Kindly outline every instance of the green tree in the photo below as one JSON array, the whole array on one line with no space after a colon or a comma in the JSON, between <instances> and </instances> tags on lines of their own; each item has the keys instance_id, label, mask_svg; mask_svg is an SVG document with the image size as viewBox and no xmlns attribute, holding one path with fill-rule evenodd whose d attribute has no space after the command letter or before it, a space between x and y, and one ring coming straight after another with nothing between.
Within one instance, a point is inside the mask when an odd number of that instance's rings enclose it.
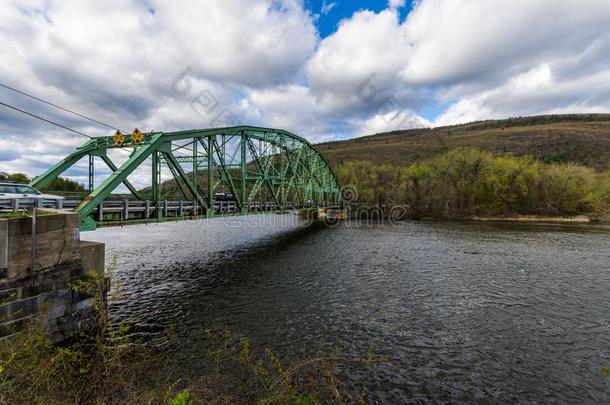
<instances>
[{"instance_id":1,"label":"green tree","mask_svg":"<svg viewBox=\"0 0 610 405\"><path fill-rule=\"evenodd\" d=\"M531 156L518 157L507 155L493 157L488 162L485 172L484 189L481 193L481 209L488 214L510 215L516 213L524 214L532 211L535 207L536 194L540 177L540 164Z\"/></svg>"},{"instance_id":2,"label":"green tree","mask_svg":"<svg viewBox=\"0 0 610 405\"><path fill-rule=\"evenodd\" d=\"M405 202L409 205L412 218L419 218L423 216L430 215L431 207L431 198L437 185L437 180L433 174L433 169L431 165L427 163L415 163L401 170L401 184L405 197Z\"/></svg>"},{"instance_id":3,"label":"green tree","mask_svg":"<svg viewBox=\"0 0 610 405\"><path fill-rule=\"evenodd\" d=\"M548 214L559 215L566 214L570 215L590 212L591 208L589 204L594 183L595 177L594 171L590 168L570 163L549 165L543 170L542 185L544 196L544 208Z\"/></svg>"},{"instance_id":4,"label":"green tree","mask_svg":"<svg viewBox=\"0 0 610 405\"><path fill-rule=\"evenodd\" d=\"M610 221L610 170L598 175L594 182L593 191L589 194L587 199L588 204L591 208L591 213L594 219L601 220Z\"/></svg>"},{"instance_id":5,"label":"green tree","mask_svg":"<svg viewBox=\"0 0 610 405\"><path fill-rule=\"evenodd\" d=\"M44 188L44 191L56 191L79 192L85 191L84 186L72 180L63 177L59 177L52 181L49 185ZM0 172L0 181L8 181L27 184L31 182L31 179L26 174L22 173L12 173Z\"/></svg>"},{"instance_id":6,"label":"green tree","mask_svg":"<svg viewBox=\"0 0 610 405\"><path fill-rule=\"evenodd\" d=\"M14 173L10 174L5 172L0 172L0 181L9 181L21 183L29 183L30 180L26 174L22 173Z\"/></svg>"},{"instance_id":7,"label":"green tree","mask_svg":"<svg viewBox=\"0 0 610 405\"><path fill-rule=\"evenodd\" d=\"M435 175L438 176L441 187L440 195L441 199L438 203L441 206L442 217L462 217L474 214L475 210L476 194L481 184L485 166L491 158L491 154L476 148L459 147L451 150L433 160L432 166L434 167Z\"/></svg>"},{"instance_id":8,"label":"green tree","mask_svg":"<svg viewBox=\"0 0 610 405\"><path fill-rule=\"evenodd\" d=\"M373 169L374 188L373 197L373 202L377 205L391 204L400 202L400 168L389 164L384 164L379 166L375 166Z\"/></svg>"},{"instance_id":9,"label":"green tree","mask_svg":"<svg viewBox=\"0 0 610 405\"><path fill-rule=\"evenodd\" d=\"M477 148L460 147L441 154L428 161L415 163L403 168L386 164L377 166L368 161L348 161L339 166L336 171L342 184L349 185L358 190L360 203L382 205L389 202L397 204L405 203L409 205L411 217L463 218L472 215L498 215L507 216L520 214L571 215L581 214L590 215L598 219L610 219L610 172L596 173L590 168L572 163L564 164L544 164L531 156L495 155Z\"/></svg>"},{"instance_id":10,"label":"green tree","mask_svg":"<svg viewBox=\"0 0 610 405\"><path fill-rule=\"evenodd\" d=\"M357 191L357 202L369 204L375 200L376 194L376 187L378 183L377 173L375 172L373 163L368 161L349 161L337 167L336 172L341 184L352 187Z\"/></svg>"}]
</instances>

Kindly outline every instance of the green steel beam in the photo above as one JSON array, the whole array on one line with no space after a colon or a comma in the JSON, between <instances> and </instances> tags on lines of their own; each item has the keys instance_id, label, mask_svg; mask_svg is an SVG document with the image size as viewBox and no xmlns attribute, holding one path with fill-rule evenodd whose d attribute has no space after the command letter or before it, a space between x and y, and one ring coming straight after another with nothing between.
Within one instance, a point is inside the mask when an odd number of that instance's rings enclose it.
<instances>
[{"instance_id":1,"label":"green steel beam","mask_svg":"<svg viewBox=\"0 0 610 405\"><path fill-rule=\"evenodd\" d=\"M53 166L41 175L35 178L30 184L32 186L36 188L43 188L49 184L65 171L93 150L95 150L95 140L90 140L83 145L64 159Z\"/></svg>"},{"instance_id":2,"label":"green steel beam","mask_svg":"<svg viewBox=\"0 0 610 405\"><path fill-rule=\"evenodd\" d=\"M229 171L227 170L224 159L224 150L223 152L215 139L213 140L212 145L215 150L220 163L218 166L224 175L227 180L227 183L231 192L237 199L237 203L240 210L243 206L239 200L237 192L231 175Z\"/></svg>"},{"instance_id":3,"label":"green steel beam","mask_svg":"<svg viewBox=\"0 0 610 405\"><path fill-rule=\"evenodd\" d=\"M89 226L85 222L94 209L104 201L118 185L122 183L152 152L156 150L157 144L161 142L163 137L163 133L155 133L151 138L150 142L134 150L134 154L107 178L91 193L80 203L76 210L80 217L81 223L85 227Z\"/></svg>"},{"instance_id":4,"label":"green steel beam","mask_svg":"<svg viewBox=\"0 0 610 405\"><path fill-rule=\"evenodd\" d=\"M281 205L277 197L276 193L270 180L268 174L268 168L263 166L260 161L260 158L257 153L254 146L250 140L246 143L248 144L253 160L258 169L262 176L262 181L266 184L275 204L281 207Z\"/></svg>"},{"instance_id":5,"label":"green steel beam","mask_svg":"<svg viewBox=\"0 0 610 405\"><path fill-rule=\"evenodd\" d=\"M248 203L246 195L247 175L247 161L246 163L247 147L246 148L247 137L242 129L240 132L241 137L240 138L240 174L241 192L240 194L242 211L243 212L247 211Z\"/></svg>"},{"instance_id":6,"label":"green steel beam","mask_svg":"<svg viewBox=\"0 0 610 405\"><path fill-rule=\"evenodd\" d=\"M206 146L207 159L208 193L208 205L207 216L210 217L214 216L214 193L215 189L214 178L214 172L213 170L214 166L213 155L212 151L215 140L216 134L212 134L207 137L208 144Z\"/></svg>"},{"instance_id":7,"label":"green steel beam","mask_svg":"<svg viewBox=\"0 0 610 405\"><path fill-rule=\"evenodd\" d=\"M187 186L192 194L202 206L207 208L208 206L205 201L199 193L195 184L191 181L175 158L172 152L167 152L163 154L169 162L174 168L177 172L180 178ZM179 178L176 178L177 183Z\"/></svg>"},{"instance_id":8,"label":"green steel beam","mask_svg":"<svg viewBox=\"0 0 610 405\"><path fill-rule=\"evenodd\" d=\"M106 164L113 172L117 170L118 169L117 167L108 156L104 153L99 155ZM139 193L135 187L126 179L123 183L129 190L136 199L140 199L141 198Z\"/></svg>"},{"instance_id":9,"label":"green steel beam","mask_svg":"<svg viewBox=\"0 0 610 405\"><path fill-rule=\"evenodd\" d=\"M195 186L196 189L198 185L198 153L197 147L198 143L198 142L197 138L193 139L192 154L193 158L192 167L192 181Z\"/></svg>"},{"instance_id":10,"label":"green steel beam","mask_svg":"<svg viewBox=\"0 0 610 405\"><path fill-rule=\"evenodd\" d=\"M88 158L89 156L88 177L88 190L89 192L93 191L94 187L94 155L89 153Z\"/></svg>"},{"instance_id":11,"label":"green steel beam","mask_svg":"<svg viewBox=\"0 0 610 405\"><path fill-rule=\"evenodd\" d=\"M162 214L159 203L161 199L160 196L160 164L159 153L156 149L152 153L152 170L151 187L152 197L155 207L155 216L158 220Z\"/></svg>"},{"instance_id":12,"label":"green steel beam","mask_svg":"<svg viewBox=\"0 0 610 405\"><path fill-rule=\"evenodd\" d=\"M184 187L181 181L180 176L177 171L174 165L166 158L167 165L173 177L185 200L188 200L189 198L187 191Z\"/></svg>"}]
</instances>

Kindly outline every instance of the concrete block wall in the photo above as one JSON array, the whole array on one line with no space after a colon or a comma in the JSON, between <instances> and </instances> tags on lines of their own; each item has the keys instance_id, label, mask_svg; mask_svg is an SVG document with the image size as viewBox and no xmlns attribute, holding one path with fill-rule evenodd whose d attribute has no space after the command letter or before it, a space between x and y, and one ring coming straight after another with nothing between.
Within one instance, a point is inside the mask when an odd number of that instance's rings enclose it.
<instances>
[{"instance_id":1,"label":"concrete block wall","mask_svg":"<svg viewBox=\"0 0 610 405\"><path fill-rule=\"evenodd\" d=\"M32 266L32 218L27 217L0 219L0 339L22 330L29 320L39 317L44 318L50 336L53 341L59 341L78 333L93 313L93 302L91 298L77 294L69 285L91 271L104 271L104 245L90 242L80 244L79 221L77 214L60 211L46 212L36 218L36 247L35 264Z\"/></svg>"}]
</instances>

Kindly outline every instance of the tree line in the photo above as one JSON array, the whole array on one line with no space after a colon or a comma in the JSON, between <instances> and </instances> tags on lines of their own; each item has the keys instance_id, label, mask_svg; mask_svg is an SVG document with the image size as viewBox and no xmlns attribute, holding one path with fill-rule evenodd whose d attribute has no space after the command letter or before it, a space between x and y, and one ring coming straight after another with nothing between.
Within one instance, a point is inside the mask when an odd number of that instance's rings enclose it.
<instances>
[{"instance_id":1,"label":"tree line","mask_svg":"<svg viewBox=\"0 0 610 405\"><path fill-rule=\"evenodd\" d=\"M59 177L48 184L42 191L54 191L77 192L81 192L85 191L84 186L75 181L63 177ZM0 181L7 181L26 184L30 183L32 179L23 173L12 173L0 172Z\"/></svg>"},{"instance_id":2,"label":"tree line","mask_svg":"<svg viewBox=\"0 0 610 405\"><path fill-rule=\"evenodd\" d=\"M599 174L589 167L572 163L546 164L530 156L516 156L509 154L494 154L477 148L467 147L458 147L429 160L416 162L407 166L399 166L388 164L375 165L371 162L361 160L344 162L335 168L341 184L353 187L357 193L357 200L351 203L377 206L406 205L409 217L414 219L425 218L439 218L456 219L477 216L503 216L526 215L561 216L588 215L597 220L610 220L610 170Z\"/></svg>"}]
</instances>

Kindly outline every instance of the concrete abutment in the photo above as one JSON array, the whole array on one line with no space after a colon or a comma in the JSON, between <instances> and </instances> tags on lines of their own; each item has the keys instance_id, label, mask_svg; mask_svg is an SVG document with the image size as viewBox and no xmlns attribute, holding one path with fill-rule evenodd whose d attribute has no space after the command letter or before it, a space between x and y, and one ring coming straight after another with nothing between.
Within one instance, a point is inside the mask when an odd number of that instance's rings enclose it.
<instances>
[{"instance_id":1,"label":"concrete abutment","mask_svg":"<svg viewBox=\"0 0 610 405\"><path fill-rule=\"evenodd\" d=\"M92 274L104 275L105 244L80 240L79 221L78 214L63 211L43 209L38 212L34 226L32 216L5 218L0 219L0 339L22 331L30 320L42 319L52 341L58 342L75 335L81 331L94 314L93 298L78 293L71 288L71 284Z\"/></svg>"}]
</instances>

